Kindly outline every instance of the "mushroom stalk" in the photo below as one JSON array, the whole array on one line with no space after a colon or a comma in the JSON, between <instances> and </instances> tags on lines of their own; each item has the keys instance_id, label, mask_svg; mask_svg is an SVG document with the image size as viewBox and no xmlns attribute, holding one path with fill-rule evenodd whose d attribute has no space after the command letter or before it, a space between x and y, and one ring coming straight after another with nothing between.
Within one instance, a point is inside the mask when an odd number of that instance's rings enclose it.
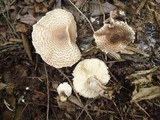
<instances>
[{"instance_id":1,"label":"mushroom stalk","mask_svg":"<svg viewBox=\"0 0 160 120\"><path fill-rule=\"evenodd\" d=\"M96 76L92 76L88 78L89 83L91 88L95 90L95 91L99 93L99 95L104 96L108 95L106 96L108 96L109 91L110 91L112 90L108 87L104 86Z\"/></svg>"}]
</instances>

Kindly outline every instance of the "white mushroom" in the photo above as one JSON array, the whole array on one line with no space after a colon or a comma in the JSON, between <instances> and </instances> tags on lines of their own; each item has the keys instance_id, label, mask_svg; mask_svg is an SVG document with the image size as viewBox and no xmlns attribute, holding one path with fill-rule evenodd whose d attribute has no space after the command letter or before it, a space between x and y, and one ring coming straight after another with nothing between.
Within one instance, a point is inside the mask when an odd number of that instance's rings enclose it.
<instances>
[{"instance_id":1,"label":"white mushroom","mask_svg":"<svg viewBox=\"0 0 160 120\"><path fill-rule=\"evenodd\" d=\"M32 39L33 40L32 42L34 46L37 53L40 54L40 55L45 62L52 66L57 68L68 67L72 66L74 64L80 59L81 55L80 51L77 45L76 44L77 31L76 30L77 28L76 23L72 14L69 12L65 10L61 9L56 9L49 12L43 17L33 26Z\"/></svg>"},{"instance_id":2,"label":"white mushroom","mask_svg":"<svg viewBox=\"0 0 160 120\"><path fill-rule=\"evenodd\" d=\"M108 68L103 61L100 60L96 58L91 58L93 59L86 59L78 63L78 64L75 68L72 75L74 76L73 81L73 85L75 90L81 95L88 98L93 98L104 94L106 87L103 85L105 85L109 82L110 78L109 71L108 73Z\"/></svg>"},{"instance_id":3,"label":"white mushroom","mask_svg":"<svg viewBox=\"0 0 160 120\"><path fill-rule=\"evenodd\" d=\"M71 87L68 83L69 82L65 82L63 83L62 83L57 87L57 91L59 95L60 99L62 102L66 101L69 96L70 96L72 92L72 88Z\"/></svg>"},{"instance_id":4,"label":"white mushroom","mask_svg":"<svg viewBox=\"0 0 160 120\"><path fill-rule=\"evenodd\" d=\"M97 45L97 47L106 53L111 52L118 52L122 50L131 42L135 39L135 33L131 27L126 23L122 21L116 21L113 19L116 15L115 12L110 12L110 18L108 19L109 21L109 23L104 23L104 26L102 27L94 33L93 37L95 38L95 41Z\"/></svg>"}]
</instances>

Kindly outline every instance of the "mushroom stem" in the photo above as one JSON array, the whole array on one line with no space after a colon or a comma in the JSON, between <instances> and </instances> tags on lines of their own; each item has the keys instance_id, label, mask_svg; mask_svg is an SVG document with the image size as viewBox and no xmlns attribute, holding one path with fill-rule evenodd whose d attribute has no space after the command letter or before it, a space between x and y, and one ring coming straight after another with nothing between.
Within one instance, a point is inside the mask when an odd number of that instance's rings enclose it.
<instances>
[{"instance_id":1,"label":"mushroom stem","mask_svg":"<svg viewBox=\"0 0 160 120\"><path fill-rule=\"evenodd\" d=\"M68 96L64 93L66 92L61 92L59 96L61 101L63 102L67 100Z\"/></svg>"},{"instance_id":2,"label":"mushroom stem","mask_svg":"<svg viewBox=\"0 0 160 120\"><path fill-rule=\"evenodd\" d=\"M91 87L97 92L100 94L98 95L104 96L108 96L106 97L112 98L112 96L111 96L113 93L113 89L109 87L104 86L96 76L90 76L92 77L88 78L90 86Z\"/></svg>"}]
</instances>

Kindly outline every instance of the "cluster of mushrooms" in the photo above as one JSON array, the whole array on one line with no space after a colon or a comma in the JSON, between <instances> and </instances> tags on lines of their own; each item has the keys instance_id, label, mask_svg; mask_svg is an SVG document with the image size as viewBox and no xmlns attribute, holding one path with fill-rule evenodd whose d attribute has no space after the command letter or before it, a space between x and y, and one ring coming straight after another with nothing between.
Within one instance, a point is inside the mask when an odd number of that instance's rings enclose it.
<instances>
[{"instance_id":1,"label":"cluster of mushrooms","mask_svg":"<svg viewBox=\"0 0 160 120\"><path fill-rule=\"evenodd\" d=\"M49 12L36 23L33 27L32 37L32 41L36 51L46 63L56 68L70 67L74 64L79 61L81 57L81 53L76 43L77 31L77 27L73 15L69 12L63 9L55 9ZM73 71L72 76L73 74L73 86L76 92L83 96L87 98L94 98L98 96L103 95L102 96L106 94L107 87L104 86L109 82L110 78L109 71L108 73L108 68L105 63L101 60L96 58L92 58L90 59L85 59L79 62ZM104 53L113 52L118 52L124 49L126 45L135 39L135 34L131 27L126 23L122 21L117 21L113 19L112 11L110 14L109 22L104 24L100 29L95 32L93 36L97 45L97 48L101 49ZM66 81L58 86L57 91L60 97L60 101L66 101L69 96L70 96L72 92L72 88Z\"/></svg>"}]
</instances>

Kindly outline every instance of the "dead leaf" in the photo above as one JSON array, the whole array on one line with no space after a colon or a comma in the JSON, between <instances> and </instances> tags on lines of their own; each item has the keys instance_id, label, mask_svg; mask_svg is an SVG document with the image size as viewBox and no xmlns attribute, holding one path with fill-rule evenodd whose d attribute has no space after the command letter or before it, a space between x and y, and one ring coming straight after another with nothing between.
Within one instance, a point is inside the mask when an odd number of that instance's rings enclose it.
<instances>
[{"instance_id":1,"label":"dead leaf","mask_svg":"<svg viewBox=\"0 0 160 120\"><path fill-rule=\"evenodd\" d=\"M59 96L57 96L57 102L60 109L64 109L71 112L71 111L75 111L76 107L76 105L68 101L62 102L60 100Z\"/></svg>"},{"instance_id":2,"label":"dead leaf","mask_svg":"<svg viewBox=\"0 0 160 120\"><path fill-rule=\"evenodd\" d=\"M82 8L80 7L84 4L85 0L77 0L75 4L77 7L78 8Z\"/></svg>"},{"instance_id":3,"label":"dead leaf","mask_svg":"<svg viewBox=\"0 0 160 120\"><path fill-rule=\"evenodd\" d=\"M44 1L45 0L36 0L37 3L40 3Z\"/></svg>"},{"instance_id":4,"label":"dead leaf","mask_svg":"<svg viewBox=\"0 0 160 120\"><path fill-rule=\"evenodd\" d=\"M69 101L82 108L83 107L81 103L79 101L75 96L71 95L68 99Z\"/></svg>"},{"instance_id":5,"label":"dead leaf","mask_svg":"<svg viewBox=\"0 0 160 120\"><path fill-rule=\"evenodd\" d=\"M13 111L15 110L16 106L16 98L12 95L8 95L4 97L6 98L2 100L5 102L4 103L8 110Z\"/></svg>"},{"instance_id":6,"label":"dead leaf","mask_svg":"<svg viewBox=\"0 0 160 120\"><path fill-rule=\"evenodd\" d=\"M156 71L158 67L154 67L154 68L147 70L136 71L132 74L126 77L126 79L130 80L132 83L132 84L139 85L144 85L152 82L153 71L154 73Z\"/></svg>"},{"instance_id":7,"label":"dead leaf","mask_svg":"<svg viewBox=\"0 0 160 120\"><path fill-rule=\"evenodd\" d=\"M10 37L9 42L13 42L22 43L22 39L15 38L11 38Z\"/></svg>"},{"instance_id":8,"label":"dead leaf","mask_svg":"<svg viewBox=\"0 0 160 120\"><path fill-rule=\"evenodd\" d=\"M29 43L27 37L23 34L21 34L22 39L23 41L23 45L26 53L31 61L32 61L31 51Z\"/></svg>"},{"instance_id":9,"label":"dead leaf","mask_svg":"<svg viewBox=\"0 0 160 120\"><path fill-rule=\"evenodd\" d=\"M122 2L118 0L113 0L114 4L115 5L124 10L125 9L128 7Z\"/></svg>"},{"instance_id":10,"label":"dead leaf","mask_svg":"<svg viewBox=\"0 0 160 120\"><path fill-rule=\"evenodd\" d=\"M132 81L132 85L133 84L137 85L135 84L140 85L146 84L152 82L152 74L150 74L145 77L141 77L140 79L135 79L137 80Z\"/></svg>"},{"instance_id":11,"label":"dead leaf","mask_svg":"<svg viewBox=\"0 0 160 120\"><path fill-rule=\"evenodd\" d=\"M130 46L126 46L126 48L124 49L131 51L142 55L146 57L150 57L148 56L150 55L141 50L136 47Z\"/></svg>"},{"instance_id":12,"label":"dead leaf","mask_svg":"<svg viewBox=\"0 0 160 120\"><path fill-rule=\"evenodd\" d=\"M137 92L137 89L135 89L133 93L131 102L139 102L139 101L148 99L149 100L159 97L160 97L160 86L152 86L154 87L144 88L140 88Z\"/></svg>"},{"instance_id":13,"label":"dead leaf","mask_svg":"<svg viewBox=\"0 0 160 120\"><path fill-rule=\"evenodd\" d=\"M159 67L155 67L153 68L152 68L148 70L135 71L134 73L126 77L126 79L130 79L139 77L140 76L148 74L153 72L157 70L158 68Z\"/></svg>"},{"instance_id":14,"label":"dead leaf","mask_svg":"<svg viewBox=\"0 0 160 120\"><path fill-rule=\"evenodd\" d=\"M35 12L38 13L46 13L48 10L46 6L42 3L39 3L35 4Z\"/></svg>"},{"instance_id":15,"label":"dead leaf","mask_svg":"<svg viewBox=\"0 0 160 120\"><path fill-rule=\"evenodd\" d=\"M20 32L25 33L27 32L27 28L25 24L19 23L17 23L16 27L15 25L16 31L16 32Z\"/></svg>"},{"instance_id":16,"label":"dead leaf","mask_svg":"<svg viewBox=\"0 0 160 120\"><path fill-rule=\"evenodd\" d=\"M107 53L107 54L116 60L122 60L121 56L117 53L113 52L111 52Z\"/></svg>"},{"instance_id":17,"label":"dead leaf","mask_svg":"<svg viewBox=\"0 0 160 120\"><path fill-rule=\"evenodd\" d=\"M30 13L25 15L20 17L20 20L21 22L32 26L32 25L36 23L37 21L34 16Z\"/></svg>"},{"instance_id":18,"label":"dead leaf","mask_svg":"<svg viewBox=\"0 0 160 120\"><path fill-rule=\"evenodd\" d=\"M90 9L90 13L92 13L91 16L95 16L102 15L103 14L101 10L98 2L96 1L91 1L90 3L89 1ZM115 9L116 9L116 7L108 2L103 3L102 5L104 9L105 14L106 14Z\"/></svg>"},{"instance_id":19,"label":"dead leaf","mask_svg":"<svg viewBox=\"0 0 160 120\"><path fill-rule=\"evenodd\" d=\"M4 89L7 85L3 83L0 83L0 90Z\"/></svg>"}]
</instances>

